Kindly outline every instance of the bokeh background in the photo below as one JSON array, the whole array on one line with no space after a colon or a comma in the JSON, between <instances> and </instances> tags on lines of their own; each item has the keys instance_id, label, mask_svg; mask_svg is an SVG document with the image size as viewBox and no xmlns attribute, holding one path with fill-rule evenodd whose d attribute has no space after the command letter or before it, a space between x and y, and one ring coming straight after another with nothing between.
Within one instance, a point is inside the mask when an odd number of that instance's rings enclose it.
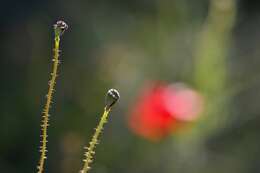
<instances>
[{"instance_id":1,"label":"bokeh background","mask_svg":"<svg viewBox=\"0 0 260 173\"><path fill-rule=\"evenodd\" d=\"M57 172L70 173L80 171L84 145L88 143L103 110L105 96L107 89L114 87L120 91L121 99L112 112L96 152L96 158L90 172L103 173L142 173L147 172L176 173L180 172L191 173L260 173L260 140L259 136L260 124L260 51L260 2L256 0L202 0L198 1L182 0L84 0L51 0L42 1L36 0L1 0L0 15L0 74L1 78L0 121L0 173L22 173L35 172L39 156L40 126L41 115L50 76L53 41L53 25L59 18L64 20L69 24L69 29L62 38L61 64L51 114L46 172L50 173ZM139 94L140 90L147 81L163 81L169 83L182 82L197 90L205 99L205 108L203 113L193 126L180 133L170 135L158 142L152 142L136 135L128 127L127 118L131 108Z\"/></svg>"}]
</instances>

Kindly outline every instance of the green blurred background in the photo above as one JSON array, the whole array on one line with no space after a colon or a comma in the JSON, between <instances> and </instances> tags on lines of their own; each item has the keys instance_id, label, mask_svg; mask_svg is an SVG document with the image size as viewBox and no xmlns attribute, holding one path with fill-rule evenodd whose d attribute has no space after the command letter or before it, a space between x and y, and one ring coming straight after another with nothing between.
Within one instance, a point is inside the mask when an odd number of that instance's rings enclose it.
<instances>
[{"instance_id":1,"label":"green blurred background","mask_svg":"<svg viewBox=\"0 0 260 173\"><path fill-rule=\"evenodd\" d=\"M103 110L105 92L111 87L117 88L121 94L121 100L114 108L96 152L96 158L90 172L97 173L180 173L260 173L260 140L259 136L260 124L260 57L259 47L260 29L260 2L256 0L202 0L198 1L182 0L95 0L76 1L62 0L44 1L34 0L1 0L0 49L1 100L0 129L0 173L24 173L35 172L39 154L40 126L41 114L47 92L50 73L53 42L53 24L61 18L68 23L69 29L62 38L61 49L61 63L51 114L46 173L58 172L69 173L80 171L83 157L83 147L90 139L94 129ZM157 143L153 143L136 136L128 129L126 119L129 109L143 84L152 80L158 80L170 82L183 82L201 92L205 97L206 108L202 117L192 128L180 134L171 136Z\"/></svg>"}]
</instances>

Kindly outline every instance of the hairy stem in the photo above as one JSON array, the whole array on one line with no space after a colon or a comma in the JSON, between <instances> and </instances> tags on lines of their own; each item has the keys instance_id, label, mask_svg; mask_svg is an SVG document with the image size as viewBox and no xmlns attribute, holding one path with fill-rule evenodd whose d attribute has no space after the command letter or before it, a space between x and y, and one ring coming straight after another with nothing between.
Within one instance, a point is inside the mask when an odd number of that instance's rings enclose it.
<instances>
[{"instance_id":1,"label":"hairy stem","mask_svg":"<svg viewBox=\"0 0 260 173\"><path fill-rule=\"evenodd\" d=\"M95 153L95 148L98 143L98 139L101 133L105 123L107 122L107 119L110 111L110 107L108 110L105 106L104 112L101 118L93 136L89 144L89 147L85 147L86 151L84 155L85 157L86 158L82 161L84 162L83 169L79 172L82 173L87 173L90 169L90 165L93 161L93 157Z\"/></svg>"},{"instance_id":2,"label":"hairy stem","mask_svg":"<svg viewBox=\"0 0 260 173\"><path fill-rule=\"evenodd\" d=\"M48 125L49 119L49 115L50 117L49 111L51 106L54 89L56 81L57 73L59 62L59 50L60 38L57 34L55 37L54 53L53 58L53 67L51 75L51 78L49 82L49 87L48 92L46 98L46 103L44 107L42 118L41 131L41 139L40 154L40 158L38 166L38 173L43 173L45 160L47 159L46 152L47 154L47 136L48 138L47 132L49 124Z\"/></svg>"}]
</instances>

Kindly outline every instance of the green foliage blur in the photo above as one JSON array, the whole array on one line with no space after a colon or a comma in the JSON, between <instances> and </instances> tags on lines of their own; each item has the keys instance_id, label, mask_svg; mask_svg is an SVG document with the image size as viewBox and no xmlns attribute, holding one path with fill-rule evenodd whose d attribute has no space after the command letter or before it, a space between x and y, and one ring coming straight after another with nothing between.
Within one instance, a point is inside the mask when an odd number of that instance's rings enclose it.
<instances>
[{"instance_id":1,"label":"green foliage blur","mask_svg":"<svg viewBox=\"0 0 260 173\"><path fill-rule=\"evenodd\" d=\"M51 70L51 63L54 33L52 24L61 19L68 23L69 29L61 38L61 63L51 110L50 125L48 133L48 154L46 173L60 172L65 173L77 172L81 169L83 156L83 147L89 142L103 110L105 95L109 88L116 88L120 91L121 99L113 109L96 151L95 161L90 172L97 173L182 173L260 173L260 140L258 132L260 128L260 80L259 29L260 23L259 2L243 0L202 0L198 1L182 0L120 0L74 1L65 0L43 1L23 1L16 0L2 2L0 16L1 21L0 38L1 109L0 118L0 173L23 173L36 172L36 166L39 158L40 122ZM151 142L134 135L127 126L127 118L130 107L144 83L151 80L172 82L183 82L196 89L205 96L205 110L200 120L184 132L173 135L158 143Z\"/></svg>"}]
</instances>

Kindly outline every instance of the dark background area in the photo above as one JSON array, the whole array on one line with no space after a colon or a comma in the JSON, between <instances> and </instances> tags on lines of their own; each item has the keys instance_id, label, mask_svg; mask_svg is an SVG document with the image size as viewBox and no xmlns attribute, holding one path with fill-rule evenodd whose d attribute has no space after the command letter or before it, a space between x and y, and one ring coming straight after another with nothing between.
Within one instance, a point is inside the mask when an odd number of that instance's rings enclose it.
<instances>
[{"instance_id":1,"label":"dark background area","mask_svg":"<svg viewBox=\"0 0 260 173\"><path fill-rule=\"evenodd\" d=\"M218 111L214 116L224 115L223 123L215 125L209 132L208 128L200 125L205 123L211 128L210 117L198 124L198 134L191 137L179 136L172 136L158 143L153 143L137 137L128 129L126 121L129 108L140 88L148 80L161 80L169 82L182 81L204 92L203 88L196 81L199 77L193 77L197 62L196 53L196 42L201 38L200 33L206 25L211 1L203 0L199 1L179 0L124 0L70 1L66 0L42 1L21 1L15 0L5 1L1 0L0 10L0 74L1 80L0 87L1 95L0 106L1 110L0 117L0 172L13 173L22 173L35 172L39 156L38 149L39 144L41 112L45 101L50 73L53 42L53 25L57 20L62 19L68 23L70 29L62 36L61 45L61 62L51 114L49 133L48 154L46 172L79 172L83 155L83 146L89 141L104 105L104 96L108 88L114 87L120 89L121 97L119 104L114 110L97 149L96 158L91 171L96 173L117 172L129 173L158 172L215 173L219 172L238 173L256 173L260 171L260 140L258 132L260 128L260 75L260 54L259 50L260 30L260 2L248 0L235 1L236 16L234 24L230 31L223 31L230 38L224 52L227 78L224 89L220 89L215 93L229 99L222 102L225 106L216 106ZM214 79L216 74L208 73L206 79ZM216 98L213 93L208 94L210 102ZM203 51L213 51L211 48Z\"/></svg>"}]
</instances>

